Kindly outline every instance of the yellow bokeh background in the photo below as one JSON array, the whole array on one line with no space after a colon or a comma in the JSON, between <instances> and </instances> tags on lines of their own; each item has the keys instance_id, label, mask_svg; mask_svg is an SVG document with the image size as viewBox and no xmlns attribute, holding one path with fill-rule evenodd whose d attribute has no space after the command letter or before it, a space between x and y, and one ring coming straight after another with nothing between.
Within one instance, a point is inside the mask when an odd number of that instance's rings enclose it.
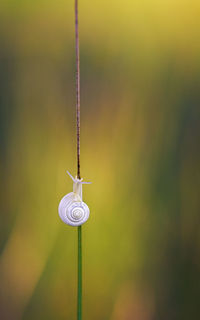
<instances>
[{"instance_id":1,"label":"yellow bokeh background","mask_svg":"<svg viewBox=\"0 0 200 320\"><path fill-rule=\"evenodd\" d=\"M200 180L199 161L200 41L200 2L196 0L93 1L79 0L81 79L81 175L87 181L92 181L92 185L84 186L84 200L91 209L91 217L83 227L83 319L108 320L183 320L200 318L199 306L200 283L199 190ZM61 198L72 189L72 182L66 174L67 169L75 176L76 170L75 77L74 3L70 0L62 1L48 0L32 1L2 0L0 6L0 116L1 152L0 174L1 179L0 244L0 318L5 320L76 319L77 255L77 229L64 225L58 217L57 207Z\"/></svg>"}]
</instances>

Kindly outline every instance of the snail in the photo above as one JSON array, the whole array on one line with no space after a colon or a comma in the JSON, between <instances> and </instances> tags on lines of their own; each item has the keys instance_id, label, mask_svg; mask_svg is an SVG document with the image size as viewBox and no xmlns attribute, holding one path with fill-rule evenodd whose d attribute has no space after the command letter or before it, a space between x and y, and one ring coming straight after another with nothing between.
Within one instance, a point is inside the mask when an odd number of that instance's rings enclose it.
<instances>
[{"instance_id":1,"label":"snail","mask_svg":"<svg viewBox=\"0 0 200 320\"><path fill-rule=\"evenodd\" d=\"M68 174L71 178L73 182L73 192L70 193L64 196L60 201L58 209L59 215L62 221L66 224L73 226L79 226L83 224L88 220L90 212L89 208L86 203L85 204L82 200L82 185L85 184L90 184L90 182L84 182L83 179L78 179L76 176L75 178L67 171Z\"/></svg>"}]
</instances>

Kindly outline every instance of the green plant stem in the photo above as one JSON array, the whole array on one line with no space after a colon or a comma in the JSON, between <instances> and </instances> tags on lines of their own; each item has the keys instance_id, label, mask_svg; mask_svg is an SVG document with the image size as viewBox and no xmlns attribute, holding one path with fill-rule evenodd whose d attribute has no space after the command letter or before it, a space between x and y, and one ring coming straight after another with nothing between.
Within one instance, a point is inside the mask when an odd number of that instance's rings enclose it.
<instances>
[{"instance_id":1,"label":"green plant stem","mask_svg":"<svg viewBox=\"0 0 200 320\"><path fill-rule=\"evenodd\" d=\"M77 306L77 319L80 320L82 319L82 231L81 226L78 226L78 289Z\"/></svg>"}]
</instances>

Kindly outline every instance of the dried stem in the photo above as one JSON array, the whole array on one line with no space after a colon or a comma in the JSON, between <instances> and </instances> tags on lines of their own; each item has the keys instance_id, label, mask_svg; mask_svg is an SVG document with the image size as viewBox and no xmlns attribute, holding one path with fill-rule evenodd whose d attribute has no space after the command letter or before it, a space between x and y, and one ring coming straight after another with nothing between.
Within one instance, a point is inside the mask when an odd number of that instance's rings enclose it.
<instances>
[{"instance_id":1,"label":"dried stem","mask_svg":"<svg viewBox=\"0 0 200 320\"><path fill-rule=\"evenodd\" d=\"M81 178L80 171L80 62L79 43L79 36L78 17L78 0L75 0L75 28L76 48L76 114L77 134L77 176L79 180Z\"/></svg>"}]
</instances>

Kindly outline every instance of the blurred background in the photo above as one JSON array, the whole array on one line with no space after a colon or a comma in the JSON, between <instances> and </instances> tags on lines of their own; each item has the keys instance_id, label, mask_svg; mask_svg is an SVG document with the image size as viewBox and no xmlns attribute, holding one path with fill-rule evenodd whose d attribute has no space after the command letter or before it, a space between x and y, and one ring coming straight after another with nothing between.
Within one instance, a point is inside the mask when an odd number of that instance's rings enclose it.
<instances>
[{"instance_id":1,"label":"blurred background","mask_svg":"<svg viewBox=\"0 0 200 320\"><path fill-rule=\"evenodd\" d=\"M92 185L84 186L84 199L91 209L90 219L83 227L83 319L108 320L200 320L199 300L200 296L200 221L199 217L200 163L199 143L200 123L199 105L200 99L200 0L134 0L98 0L94 1L80 0L79 8L80 28L81 84L81 175L87 181L92 181ZM72 182L66 174L66 170L76 175L75 73L74 1L36 0L1 0L0 9L0 162L1 195L0 226L0 319L5 320L76 319L77 255L77 229L64 225L59 218L57 210L60 199L72 189Z\"/></svg>"}]
</instances>

